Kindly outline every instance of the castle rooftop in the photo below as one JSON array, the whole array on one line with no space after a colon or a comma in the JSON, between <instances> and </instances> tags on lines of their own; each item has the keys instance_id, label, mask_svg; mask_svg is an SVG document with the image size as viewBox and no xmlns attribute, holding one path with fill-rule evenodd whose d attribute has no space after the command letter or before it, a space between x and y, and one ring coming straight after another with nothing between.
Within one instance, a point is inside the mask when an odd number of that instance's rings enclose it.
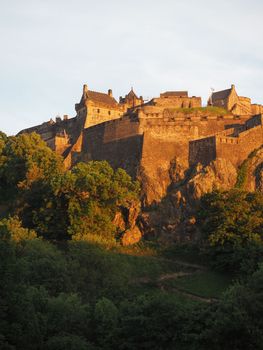
<instances>
[{"instance_id":1,"label":"castle rooftop","mask_svg":"<svg viewBox=\"0 0 263 350\"><path fill-rule=\"evenodd\" d=\"M94 91L88 90L87 94L87 98L92 101L96 103L101 103L109 105L116 106L117 102L113 97L108 94Z\"/></svg>"},{"instance_id":2,"label":"castle rooftop","mask_svg":"<svg viewBox=\"0 0 263 350\"><path fill-rule=\"evenodd\" d=\"M83 87L83 93L80 102L77 106L78 107L85 105L85 102L88 101L92 102L97 105L103 105L111 107L115 107L117 106L117 102L112 95L112 90L110 89L109 88L108 93L104 93L95 91L89 90L86 84Z\"/></svg>"},{"instance_id":3,"label":"castle rooftop","mask_svg":"<svg viewBox=\"0 0 263 350\"><path fill-rule=\"evenodd\" d=\"M212 95L212 101L218 100L220 99L224 99L228 97L231 91L231 89L225 89L227 90L217 91L219 92L214 92Z\"/></svg>"},{"instance_id":4,"label":"castle rooftop","mask_svg":"<svg viewBox=\"0 0 263 350\"><path fill-rule=\"evenodd\" d=\"M161 99L163 97L188 97L188 91L167 91L165 92L160 94Z\"/></svg>"}]
</instances>

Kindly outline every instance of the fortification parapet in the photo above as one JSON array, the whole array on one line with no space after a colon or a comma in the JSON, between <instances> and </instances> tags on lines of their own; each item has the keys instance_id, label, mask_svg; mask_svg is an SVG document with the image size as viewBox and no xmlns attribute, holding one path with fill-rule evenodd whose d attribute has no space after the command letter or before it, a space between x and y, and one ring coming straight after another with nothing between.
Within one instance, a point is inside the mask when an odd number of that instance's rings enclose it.
<instances>
[{"instance_id":1,"label":"fortification parapet","mask_svg":"<svg viewBox=\"0 0 263 350\"><path fill-rule=\"evenodd\" d=\"M199 162L206 165L212 160L219 158L224 158L230 160L235 167L239 166L247 157L252 151L260 147L263 143L263 129L262 116L260 115L251 118L244 123L240 125L215 134L208 137L190 141L189 148L189 161L190 165L196 164Z\"/></svg>"}]
</instances>

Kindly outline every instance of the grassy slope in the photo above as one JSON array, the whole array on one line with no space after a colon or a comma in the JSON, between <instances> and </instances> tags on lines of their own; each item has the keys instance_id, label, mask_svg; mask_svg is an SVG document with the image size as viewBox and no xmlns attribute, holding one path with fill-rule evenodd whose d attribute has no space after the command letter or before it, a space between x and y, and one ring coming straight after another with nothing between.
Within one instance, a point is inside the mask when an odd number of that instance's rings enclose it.
<instances>
[{"instance_id":1,"label":"grassy slope","mask_svg":"<svg viewBox=\"0 0 263 350\"><path fill-rule=\"evenodd\" d=\"M186 114L195 114L197 113L201 115L213 114L221 116L224 115L229 114L229 113L226 109L218 107L208 106L209 107L204 107L186 108L182 108L168 109L172 111L172 112L176 112Z\"/></svg>"},{"instance_id":2,"label":"grassy slope","mask_svg":"<svg viewBox=\"0 0 263 350\"><path fill-rule=\"evenodd\" d=\"M170 252L168 256L164 256L163 252L157 252L153 250L146 249L146 255L144 255L145 248L139 248L135 246L126 251L121 248L113 253L121 261L120 266L129 266L128 271L130 278L130 290L131 294L146 293L154 293L158 292L171 294L176 298L184 302L193 302L190 294L206 298L218 298L227 288L231 283L232 277L228 276L206 269L205 266L200 265L200 269L195 265L199 258L192 253L186 250L184 254L178 251L178 254ZM189 292L189 298L186 297Z\"/></svg>"},{"instance_id":3,"label":"grassy slope","mask_svg":"<svg viewBox=\"0 0 263 350\"><path fill-rule=\"evenodd\" d=\"M221 295L227 288L231 283L232 279L231 276L228 276L211 271L202 272L187 276L180 277L175 280L167 281L169 286L176 287L183 291L188 292L194 295L209 298L219 298Z\"/></svg>"}]
</instances>

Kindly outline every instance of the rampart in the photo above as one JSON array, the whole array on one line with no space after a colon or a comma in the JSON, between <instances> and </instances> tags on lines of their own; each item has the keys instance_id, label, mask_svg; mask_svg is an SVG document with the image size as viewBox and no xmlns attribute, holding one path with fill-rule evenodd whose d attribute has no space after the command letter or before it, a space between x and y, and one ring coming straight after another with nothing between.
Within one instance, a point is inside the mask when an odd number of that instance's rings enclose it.
<instances>
[{"instance_id":1,"label":"rampart","mask_svg":"<svg viewBox=\"0 0 263 350\"><path fill-rule=\"evenodd\" d=\"M260 147L263 143L263 129L262 125L260 125L245 131L241 132L238 137L234 138L217 136L216 139L216 158L223 158L227 159L231 161L233 165L238 166L245 160L252 151Z\"/></svg>"},{"instance_id":2,"label":"rampart","mask_svg":"<svg viewBox=\"0 0 263 350\"><path fill-rule=\"evenodd\" d=\"M242 162L252 151L260 147L263 143L263 131L262 114L249 119L242 125L215 134L208 137L190 141L189 146L189 164L192 165L199 163L206 165L217 158L224 158L230 160L234 166L239 166Z\"/></svg>"},{"instance_id":3,"label":"rampart","mask_svg":"<svg viewBox=\"0 0 263 350\"><path fill-rule=\"evenodd\" d=\"M143 135L140 133L138 121L132 121L129 119L122 118L117 120L107 122L88 128L83 131L83 137L82 148L79 154L79 158L74 158L81 161L98 160L106 160L115 168L121 167L128 171L133 177L136 177L138 165L141 158L141 153L143 141Z\"/></svg>"},{"instance_id":4,"label":"rampart","mask_svg":"<svg viewBox=\"0 0 263 350\"><path fill-rule=\"evenodd\" d=\"M200 97L176 97L164 96L166 97L161 96L160 98L154 98L150 103L150 104L162 107L184 108L193 108L200 107L202 106L202 102Z\"/></svg>"},{"instance_id":5,"label":"rampart","mask_svg":"<svg viewBox=\"0 0 263 350\"><path fill-rule=\"evenodd\" d=\"M149 164L169 163L171 159L179 156L188 162L189 154L189 149L188 145L190 141L208 136L222 131L226 128L231 129L239 126L245 119L227 115L226 117L206 116L198 116L185 115L181 118L174 118L168 119L161 113L140 113L136 116L127 116L90 127L83 130L83 141L80 158L83 160L99 159L106 159L114 166L124 166L132 156L134 160L134 154L141 154L140 162L146 166L147 160ZM125 166L126 170L131 166Z\"/></svg>"},{"instance_id":6,"label":"rampart","mask_svg":"<svg viewBox=\"0 0 263 350\"><path fill-rule=\"evenodd\" d=\"M72 162L71 165L79 161L100 160L106 160L115 168L122 167L133 177L143 176L149 180L143 182L147 184L147 201L150 202L153 200L157 201L164 196L171 181L169 171L171 163L177 156L187 165L191 155L193 158L193 143L190 142L194 140L203 145L204 143L203 138L206 138L205 145L205 153L203 146L196 157L203 157L203 162L207 163L216 158L215 149L215 138L210 134L220 133L223 135L229 135L244 124L245 119L228 115L224 116L216 116L212 115L198 116L185 115L180 118L174 118L168 119L161 113L142 113L127 115L119 119L110 121L87 128L82 131L82 143L78 150L72 150L70 157Z\"/></svg>"},{"instance_id":7,"label":"rampart","mask_svg":"<svg viewBox=\"0 0 263 350\"><path fill-rule=\"evenodd\" d=\"M227 158L235 165L239 165L251 151L262 144L262 115L257 115L251 118L251 102L249 98L238 96L233 85L230 89L217 92L212 94L209 107L201 108L201 97L188 97L188 91L168 91L144 104L143 97L138 98L132 89L119 104L113 97L110 88L106 94L90 90L84 84L82 97L76 107L77 116L73 118L56 118L56 122L52 121L21 131L29 133L34 131L40 134L43 139L54 150L63 156L66 167L70 168L79 161L100 160L107 160L114 168L121 167L134 177L145 177L142 183L147 184L148 203L159 200L164 196L171 181L170 174L170 169L176 157L180 159L186 168L199 162L206 165L218 157ZM260 110L262 106L254 105L254 110Z\"/></svg>"}]
</instances>

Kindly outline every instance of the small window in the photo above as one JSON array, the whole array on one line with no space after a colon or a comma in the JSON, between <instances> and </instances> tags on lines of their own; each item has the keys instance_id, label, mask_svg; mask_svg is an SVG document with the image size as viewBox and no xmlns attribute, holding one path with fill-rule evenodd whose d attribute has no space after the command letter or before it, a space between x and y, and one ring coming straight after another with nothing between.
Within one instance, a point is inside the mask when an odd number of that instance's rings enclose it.
<instances>
[{"instance_id":1,"label":"small window","mask_svg":"<svg viewBox=\"0 0 263 350\"><path fill-rule=\"evenodd\" d=\"M97 113L100 113L100 109L97 109Z\"/></svg>"},{"instance_id":2,"label":"small window","mask_svg":"<svg viewBox=\"0 0 263 350\"><path fill-rule=\"evenodd\" d=\"M111 111L108 111L108 115L111 115Z\"/></svg>"}]
</instances>

